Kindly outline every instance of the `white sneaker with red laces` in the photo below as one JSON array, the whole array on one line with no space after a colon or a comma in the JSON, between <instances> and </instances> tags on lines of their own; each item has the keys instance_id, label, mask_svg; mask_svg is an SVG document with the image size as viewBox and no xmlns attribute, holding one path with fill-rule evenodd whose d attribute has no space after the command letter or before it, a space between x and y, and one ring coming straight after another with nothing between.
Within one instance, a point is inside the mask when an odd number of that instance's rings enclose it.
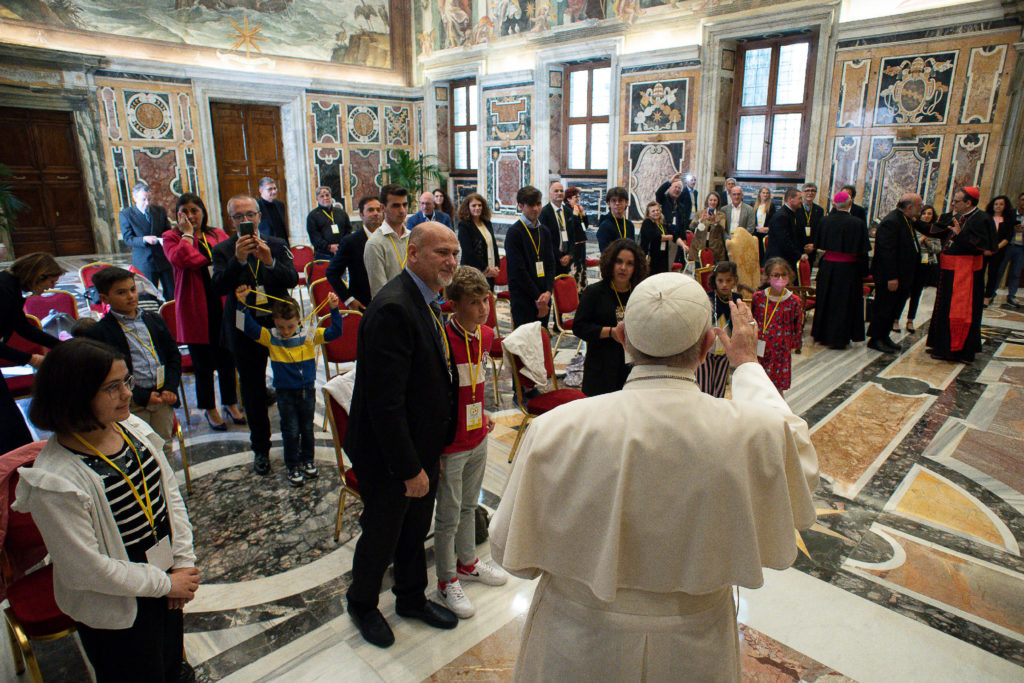
<instances>
[{"instance_id":1,"label":"white sneaker with red laces","mask_svg":"<svg viewBox=\"0 0 1024 683\"><path fill-rule=\"evenodd\" d=\"M470 571L461 566L457 568L457 577L463 581L475 581L491 586L500 586L506 584L509 575L502 569L478 560Z\"/></svg>"},{"instance_id":2,"label":"white sneaker with red laces","mask_svg":"<svg viewBox=\"0 0 1024 683\"><path fill-rule=\"evenodd\" d=\"M475 614L475 609L471 602L465 594L461 585L460 581L456 578L447 583L443 588L439 584L438 593L448 608L459 618L464 619L471 617Z\"/></svg>"}]
</instances>

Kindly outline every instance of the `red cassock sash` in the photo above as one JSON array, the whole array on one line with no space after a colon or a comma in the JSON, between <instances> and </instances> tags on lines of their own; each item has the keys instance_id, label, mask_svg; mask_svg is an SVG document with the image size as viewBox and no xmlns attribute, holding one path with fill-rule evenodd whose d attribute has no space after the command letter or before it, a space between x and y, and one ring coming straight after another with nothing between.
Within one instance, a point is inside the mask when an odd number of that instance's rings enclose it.
<instances>
[{"instance_id":1,"label":"red cassock sash","mask_svg":"<svg viewBox=\"0 0 1024 683\"><path fill-rule=\"evenodd\" d=\"M940 254L940 269L952 271L953 279L950 295L949 323L950 337L950 352L963 350L972 321L973 314L974 272L981 270L984 266L983 255L956 255Z\"/></svg>"}]
</instances>

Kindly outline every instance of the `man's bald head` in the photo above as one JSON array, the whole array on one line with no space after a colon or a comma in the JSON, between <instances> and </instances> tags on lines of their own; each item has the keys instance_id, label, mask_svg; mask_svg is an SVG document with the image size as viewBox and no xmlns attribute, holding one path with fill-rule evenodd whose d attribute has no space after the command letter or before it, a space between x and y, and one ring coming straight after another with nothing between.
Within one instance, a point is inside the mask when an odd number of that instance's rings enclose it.
<instances>
[{"instance_id":1,"label":"man's bald head","mask_svg":"<svg viewBox=\"0 0 1024 683\"><path fill-rule=\"evenodd\" d=\"M432 192L423 192L419 198L419 207L421 212L426 216L432 216L436 205L434 199Z\"/></svg>"},{"instance_id":2,"label":"man's bald head","mask_svg":"<svg viewBox=\"0 0 1024 683\"><path fill-rule=\"evenodd\" d=\"M418 225L412 230L409 238L407 268L423 281L429 287L436 292L449 285L458 265L459 243L455 234L449 227L437 222L429 221Z\"/></svg>"},{"instance_id":3,"label":"man's bald head","mask_svg":"<svg viewBox=\"0 0 1024 683\"><path fill-rule=\"evenodd\" d=\"M923 201L921 196L915 193L904 193L901 197L896 207L909 218L918 218L922 212L923 206Z\"/></svg>"},{"instance_id":4,"label":"man's bald head","mask_svg":"<svg viewBox=\"0 0 1024 683\"><path fill-rule=\"evenodd\" d=\"M564 188L561 182L555 181L550 184L548 195L551 202L556 206L560 206L565 197Z\"/></svg>"}]
</instances>

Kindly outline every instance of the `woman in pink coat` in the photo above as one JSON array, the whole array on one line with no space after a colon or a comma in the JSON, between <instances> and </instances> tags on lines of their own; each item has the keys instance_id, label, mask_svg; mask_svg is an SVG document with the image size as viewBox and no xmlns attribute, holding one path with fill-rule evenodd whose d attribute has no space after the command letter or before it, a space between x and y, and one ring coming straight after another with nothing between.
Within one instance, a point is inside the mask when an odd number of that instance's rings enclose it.
<instances>
[{"instance_id":1,"label":"woman in pink coat","mask_svg":"<svg viewBox=\"0 0 1024 683\"><path fill-rule=\"evenodd\" d=\"M186 343L193 361L196 383L197 406L205 412L205 416L212 429L224 432L227 427L218 410L214 395L213 372L217 370L221 401L234 423L246 424L237 404L234 357L222 343L221 334L223 323L223 297L214 294L211 283L213 246L230 238L223 230L208 226L208 212L200 197L192 192L179 196L176 207L177 226L163 234L163 249L173 268L175 286L176 318L175 336L179 343Z\"/></svg>"}]
</instances>

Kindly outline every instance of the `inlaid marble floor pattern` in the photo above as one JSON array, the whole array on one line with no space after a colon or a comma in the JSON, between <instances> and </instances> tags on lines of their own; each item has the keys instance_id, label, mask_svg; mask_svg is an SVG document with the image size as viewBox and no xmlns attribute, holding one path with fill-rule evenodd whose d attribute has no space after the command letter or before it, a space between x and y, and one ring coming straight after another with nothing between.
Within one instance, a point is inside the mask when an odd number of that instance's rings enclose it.
<instances>
[{"instance_id":1,"label":"inlaid marble floor pattern","mask_svg":"<svg viewBox=\"0 0 1024 683\"><path fill-rule=\"evenodd\" d=\"M902 336L903 354L887 357L857 344L842 352L815 346L807 336L802 353L794 357L794 382L786 400L809 422L821 464L822 482L816 494L817 524L796 536L800 551L793 569L766 572L764 588L738 591L744 679L748 681L1004 681L1024 679L1024 436L1024 315L997 305L985 310L984 348L972 367L932 361L923 348L932 293L927 289L915 334ZM349 498L338 544L332 539L338 480L331 434L319 431L317 456L323 474L315 484L293 491L284 480L276 411L272 409L274 476L253 477L246 428L232 426L226 434L211 432L192 403L191 425L184 425L194 489L187 498L205 583L186 611L186 650L202 681L509 681L534 583L514 578L501 588L467 585L478 614L445 633L397 618L386 578L380 606L397 634L396 646L383 651L364 643L343 609L361 503ZM505 462L521 418L512 401L510 377L503 371L496 403L489 386L487 409L499 424L489 439L488 467L480 503L494 510L511 467ZM87 670L73 638L35 645L46 681L88 681ZM10 653L0 651L0 680L16 680ZM555 362L562 370L575 348L565 343ZM490 556L485 542L479 556Z\"/></svg>"}]
</instances>

